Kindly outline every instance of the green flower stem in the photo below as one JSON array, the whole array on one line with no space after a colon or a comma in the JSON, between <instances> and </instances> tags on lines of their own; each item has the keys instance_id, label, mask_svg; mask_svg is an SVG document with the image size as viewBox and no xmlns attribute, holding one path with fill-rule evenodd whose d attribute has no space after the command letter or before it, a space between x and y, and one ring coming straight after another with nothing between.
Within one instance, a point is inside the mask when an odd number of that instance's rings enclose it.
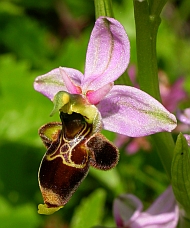
<instances>
[{"instance_id":1,"label":"green flower stem","mask_svg":"<svg viewBox=\"0 0 190 228\"><path fill-rule=\"evenodd\" d=\"M150 0L149 2L150 10L150 14L153 15L157 15L159 16L163 8L167 1L168 0Z\"/></svg>"},{"instance_id":2,"label":"green flower stem","mask_svg":"<svg viewBox=\"0 0 190 228\"><path fill-rule=\"evenodd\" d=\"M163 166L166 172L169 179L170 181L171 179L171 165L173 154L174 147L175 145L171 134L166 132L162 132L164 133L158 133L151 136L152 139L157 149L157 151Z\"/></svg>"},{"instance_id":3,"label":"green flower stem","mask_svg":"<svg viewBox=\"0 0 190 228\"><path fill-rule=\"evenodd\" d=\"M160 24L161 20L159 15L166 1L160 0L154 0L150 1L149 5L147 0L141 1L133 0L134 4L134 10L136 29L136 40L137 52L138 74L138 78L141 89L148 93L159 101L161 100L159 89L158 74L157 64L156 47L156 41L158 28ZM151 136L153 140L156 145L157 150L163 165L169 178L171 179L171 165L173 154L174 146L174 142L170 133L163 132L165 133L159 133Z\"/></svg>"},{"instance_id":4,"label":"green flower stem","mask_svg":"<svg viewBox=\"0 0 190 228\"><path fill-rule=\"evenodd\" d=\"M136 0L134 0L134 9L136 29L136 37L137 53L138 71L139 83L141 88L155 98L160 101L161 100L160 96L158 78L157 60L156 55L156 39L158 27L160 23L160 19L149 15L149 6L147 2L147 1L140 2Z\"/></svg>"},{"instance_id":5,"label":"green flower stem","mask_svg":"<svg viewBox=\"0 0 190 228\"><path fill-rule=\"evenodd\" d=\"M100 17L101 16L106 16L114 18L112 17L114 17L112 7L112 1L110 0L94 0L95 7L95 11L96 19Z\"/></svg>"}]
</instances>

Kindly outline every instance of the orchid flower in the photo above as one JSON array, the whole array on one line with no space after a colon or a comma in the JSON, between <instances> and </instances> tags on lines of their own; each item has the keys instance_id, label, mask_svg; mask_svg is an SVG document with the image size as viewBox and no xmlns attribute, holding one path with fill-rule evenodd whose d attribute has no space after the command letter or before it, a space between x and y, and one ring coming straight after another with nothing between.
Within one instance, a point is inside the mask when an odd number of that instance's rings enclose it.
<instances>
[{"instance_id":1,"label":"orchid flower","mask_svg":"<svg viewBox=\"0 0 190 228\"><path fill-rule=\"evenodd\" d=\"M165 72L161 71L159 71L159 78L160 92L162 100L163 105L171 112L172 112L176 111L178 106L180 102L185 101L188 97L183 87L184 83L184 77L180 77L171 85L169 82L168 77Z\"/></svg>"},{"instance_id":2,"label":"orchid flower","mask_svg":"<svg viewBox=\"0 0 190 228\"><path fill-rule=\"evenodd\" d=\"M114 217L118 228L122 228L126 227L131 228L173 228L177 227L179 216L179 210L174 197L171 186L158 198L157 198L155 202L144 212L142 212L143 207L142 203L136 196L129 194L124 194L120 196L114 200L113 211Z\"/></svg>"},{"instance_id":3,"label":"orchid flower","mask_svg":"<svg viewBox=\"0 0 190 228\"><path fill-rule=\"evenodd\" d=\"M172 131L176 126L176 117L169 112L156 100L146 93L134 87L118 85L113 85L113 83L126 69L128 65L130 57L130 46L128 37L122 25L116 19L105 17L100 17L96 22L90 37L86 58L85 72L84 75L77 70L71 68L61 67L53 70L44 75L37 77L34 84L35 89L52 100L59 91L65 91L71 94L79 94L90 104L96 106L101 115L102 127L107 130L133 137L143 136L153 134L157 132L168 131Z\"/></svg>"},{"instance_id":4,"label":"orchid flower","mask_svg":"<svg viewBox=\"0 0 190 228\"><path fill-rule=\"evenodd\" d=\"M39 133L47 149L47 151L41 163L39 174L39 183L45 204L39 206L39 213L50 214L64 206L69 200L76 189L87 174L90 166L103 170L107 170L112 168L117 164L119 154L117 148L102 135L100 133L101 128L133 137L148 135L163 131L172 131L176 126L176 118L168 111L156 100L144 92L136 88L128 86L114 85L114 81L125 71L128 65L130 57L130 47L129 40L123 27L119 22L112 18L104 17L100 17L96 22L91 35L87 51L85 71L84 75L77 70L64 67L57 68L44 75L37 77L34 83L34 88L54 102L54 108L51 114L52 115L59 110L62 123L56 122L50 123L45 125L40 128Z\"/></svg>"}]
</instances>

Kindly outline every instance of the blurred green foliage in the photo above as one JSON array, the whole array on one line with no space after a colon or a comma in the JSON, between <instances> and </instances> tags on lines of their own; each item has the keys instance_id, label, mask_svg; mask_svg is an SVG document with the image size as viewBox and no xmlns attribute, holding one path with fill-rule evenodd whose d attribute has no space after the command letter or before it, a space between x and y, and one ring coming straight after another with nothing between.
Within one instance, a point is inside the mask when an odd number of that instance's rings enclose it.
<instances>
[{"instance_id":1,"label":"blurred green foliage","mask_svg":"<svg viewBox=\"0 0 190 228\"><path fill-rule=\"evenodd\" d=\"M125 153L124 148L120 148L121 157L118 166L113 170L106 172L91 169L88 175L70 201L63 209L51 216L42 216L37 214L37 204L42 203L42 199L38 184L37 175L39 166L45 150L38 136L38 128L48 122L59 120L58 116L49 118L53 106L51 102L33 89L33 82L36 76L43 74L59 66L63 66L75 68L83 72L85 61L85 57L89 36L94 23L94 8L93 1L57 0L40 0L36 1L30 0L0 0L0 7L0 222L2 228L18 227L33 228L55 228L80 227L81 222L87 226L102 225L115 227L112 215L112 204L114 197L123 192L129 192L135 194L142 199L146 207L164 190L168 183L157 154L152 152L154 147L148 152L141 150L137 154L130 156ZM159 69L165 71L169 78L170 82L174 82L179 76L185 76L185 90L190 93L190 66L189 62L190 50L190 4L188 0L174 1L168 1L162 15L162 23L159 30L157 47L158 63ZM118 0L113 1L113 8L115 16L125 27L131 43L131 65L136 65L135 30L132 1ZM106 136L113 141L115 134L104 131Z\"/></svg>"},{"instance_id":2,"label":"blurred green foliage","mask_svg":"<svg viewBox=\"0 0 190 228\"><path fill-rule=\"evenodd\" d=\"M91 227L96 225L100 223L103 216L105 199L106 194L104 190L102 189L96 189L87 199L83 199L81 202L80 206L78 206L75 210L75 212L72 219L71 224L70 223L71 228L76 228Z\"/></svg>"}]
</instances>

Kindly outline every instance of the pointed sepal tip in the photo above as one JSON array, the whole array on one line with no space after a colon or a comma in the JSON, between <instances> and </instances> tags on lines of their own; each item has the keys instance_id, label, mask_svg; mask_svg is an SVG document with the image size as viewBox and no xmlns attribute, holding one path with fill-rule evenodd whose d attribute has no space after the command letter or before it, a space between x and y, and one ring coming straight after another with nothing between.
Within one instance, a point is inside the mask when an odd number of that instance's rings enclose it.
<instances>
[{"instance_id":1,"label":"pointed sepal tip","mask_svg":"<svg viewBox=\"0 0 190 228\"><path fill-rule=\"evenodd\" d=\"M50 215L54 213L60 209L64 207L63 206L57 207L52 207L50 208L46 205L48 204L39 204L38 207L38 212L39 214Z\"/></svg>"}]
</instances>

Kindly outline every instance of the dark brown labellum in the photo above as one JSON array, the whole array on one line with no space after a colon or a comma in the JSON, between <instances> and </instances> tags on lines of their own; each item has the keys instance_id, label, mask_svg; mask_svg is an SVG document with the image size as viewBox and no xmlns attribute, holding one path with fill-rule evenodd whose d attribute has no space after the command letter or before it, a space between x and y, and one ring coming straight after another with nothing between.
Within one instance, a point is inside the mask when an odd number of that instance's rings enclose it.
<instances>
[{"instance_id":1,"label":"dark brown labellum","mask_svg":"<svg viewBox=\"0 0 190 228\"><path fill-rule=\"evenodd\" d=\"M118 162L119 153L116 147L107 140L104 136L99 133L92 134L93 125L86 122L82 115L76 113L68 114L60 112L60 116L62 123L55 122L47 124L41 127L39 131L40 136L45 145L48 149L42 160L39 172L39 183L46 208L57 208L66 204L69 200L87 174L90 165L98 169L107 170L113 168Z\"/></svg>"},{"instance_id":2,"label":"dark brown labellum","mask_svg":"<svg viewBox=\"0 0 190 228\"><path fill-rule=\"evenodd\" d=\"M54 122L53 124L48 124L40 130L41 139L45 139L43 143L47 146L51 143L41 163L39 174L39 180L40 186L44 200L45 204L49 207L57 207L66 204L80 183L84 178L87 174L89 168L88 149L85 143L89 137L91 132L92 126L87 124L84 120L82 116L75 113L71 115L67 114L61 114L62 124L62 128L60 131L60 125L59 123L56 129ZM48 137L42 133L48 133L53 126L53 134Z\"/></svg>"}]
</instances>

